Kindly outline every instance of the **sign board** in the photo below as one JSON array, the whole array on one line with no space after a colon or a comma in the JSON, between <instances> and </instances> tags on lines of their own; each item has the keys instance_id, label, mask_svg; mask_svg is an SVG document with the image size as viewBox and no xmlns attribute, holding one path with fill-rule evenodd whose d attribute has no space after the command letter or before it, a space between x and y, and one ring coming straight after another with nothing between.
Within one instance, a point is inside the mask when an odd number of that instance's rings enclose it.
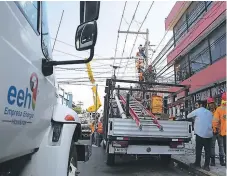
<instances>
[{"instance_id":1,"label":"sign board","mask_svg":"<svg viewBox=\"0 0 227 176\"><path fill-rule=\"evenodd\" d=\"M212 97L215 97L220 95L226 91L226 83L223 83L218 86L211 88L211 91Z\"/></svg>"},{"instance_id":2,"label":"sign board","mask_svg":"<svg viewBox=\"0 0 227 176\"><path fill-rule=\"evenodd\" d=\"M201 91L193 95L193 97L194 101L198 101L199 100L204 101L211 96L214 97L220 96L222 93L226 91L226 84L225 82L223 83L218 85L214 87L207 89L203 91Z\"/></svg>"},{"instance_id":3,"label":"sign board","mask_svg":"<svg viewBox=\"0 0 227 176\"><path fill-rule=\"evenodd\" d=\"M210 97L210 89L206 90L201 92L199 92L194 95L194 101L195 101L202 100L200 101L208 100L206 99Z\"/></svg>"},{"instance_id":4,"label":"sign board","mask_svg":"<svg viewBox=\"0 0 227 176\"><path fill-rule=\"evenodd\" d=\"M152 111L152 113L156 114L160 114L163 113L163 98L160 96L152 96L151 102L152 101L151 103L152 107L151 105Z\"/></svg>"}]
</instances>

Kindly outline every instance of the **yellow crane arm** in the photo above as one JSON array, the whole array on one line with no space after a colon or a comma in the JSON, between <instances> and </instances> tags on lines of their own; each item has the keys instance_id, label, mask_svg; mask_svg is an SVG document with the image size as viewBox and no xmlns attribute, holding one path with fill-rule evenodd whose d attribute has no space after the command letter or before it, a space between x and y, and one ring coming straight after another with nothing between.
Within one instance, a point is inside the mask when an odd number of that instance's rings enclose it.
<instances>
[{"instance_id":1,"label":"yellow crane arm","mask_svg":"<svg viewBox=\"0 0 227 176\"><path fill-rule=\"evenodd\" d=\"M92 70L91 69L90 63L88 63L86 64L87 68L88 76L89 79L92 84L95 84L95 81Z\"/></svg>"},{"instance_id":2,"label":"yellow crane arm","mask_svg":"<svg viewBox=\"0 0 227 176\"><path fill-rule=\"evenodd\" d=\"M91 106L87 108L87 111L90 112L95 112L102 106L97 90L96 86L94 85L95 83L95 81L92 70L91 69L90 63L87 63L86 66L87 66L88 76L90 81L93 85L92 89L93 95L93 97L94 105Z\"/></svg>"},{"instance_id":3,"label":"yellow crane arm","mask_svg":"<svg viewBox=\"0 0 227 176\"><path fill-rule=\"evenodd\" d=\"M96 93L96 86L93 86L92 88L94 99L94 105L91 106L87 108L87 111L90 112L95 112L102 106L99 96L97 91Z\"/></svg>"}]
</instances>

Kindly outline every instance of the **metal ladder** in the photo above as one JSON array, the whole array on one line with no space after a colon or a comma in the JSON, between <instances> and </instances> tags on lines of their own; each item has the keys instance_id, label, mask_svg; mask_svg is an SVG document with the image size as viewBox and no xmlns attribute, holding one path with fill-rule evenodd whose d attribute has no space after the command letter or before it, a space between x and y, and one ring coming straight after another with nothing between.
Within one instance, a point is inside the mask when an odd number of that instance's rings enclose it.
<instances>
[{"instance_id":1,"label":"metal ladder","mask_svg":"<svg viewBox=\"0 0 227 176\"><path fill-rule=\"evenodd\" d=\"M131 116L135 121L140 130L142 130L143 126L157 126L161 132L162 130L163 132L163 128L159 123L156 117L149 111L138 101L132 96L130 96L129 105L129 112ZM125 91L121 93L119 98L126 106L126 102L127 92L125 92ZM153 120L152 121L148 121L149 118L149 120ZM143 121L146 120L148 120L147 121Z\"/></svg>"}]
</instances>

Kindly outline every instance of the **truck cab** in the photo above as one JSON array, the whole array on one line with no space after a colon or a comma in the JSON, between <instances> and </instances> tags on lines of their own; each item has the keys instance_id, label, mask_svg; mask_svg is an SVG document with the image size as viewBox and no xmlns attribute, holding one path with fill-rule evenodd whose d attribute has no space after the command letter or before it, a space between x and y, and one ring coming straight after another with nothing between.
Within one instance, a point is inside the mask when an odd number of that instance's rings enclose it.
<instances>
[{"instance_id":1,"label":"truck cab","mask_svg":"<svg viewBox=\"0 0 227 176\"><path fill-rule=\"evenodd\" d=\"M94 53L94 47L96 42L97 32L97 26L96 21L98 18L99 6L99 2L95 1L91 3L84 1L80 3L80 24L77 29L75 40L76 45L75 48L79 51L91 49L90 56L88 60L54 61L52 55L52 51L48 23L46 2L34 1L19 1L15 2L5 1L0 3L0 22L3 24L0 29L0 46L1 50L0 55L2 62L0 65L0 79L2 83L0 93L0 132L0 150L0 175L20 175L25 176L29 175L40 176L46 175L53 176L62 176L70 174L73 170L73 175L76 175L77 165L77 161L87 161L89 156L85 155L89 147L75 143L79 140L81 133L81 126L79 118L75 111L63 105L58 102L58 88L55 76L54 66L58 65L77 64L85 64L92 60ZM93 14L89 13L92 7L95 9Z\"/></svg>"},{"instance_id":2,"label":"truck cab","mask_svg":"<svg viewBox=\"0 0 227 176\"><path fill-rule=\"evenodd\" d=\"M7 16L7 24L2 26L0 30L1 36L0 41L1 51L0 56L3 61L0 67L1 73L0 80L5 83L2 84L0 93L1 101L0 106L2 110L0 114L0 127L1 131L0 136L1 142L0 146L1 150L0 155L0 162L8 160L12 157L19 156L33 152L38 148L44 134L50 124L57 98L56 96L55 79L54 74L47 77L44 77L41 70L42 58L52 59L50 39L48 28L46 2L39 3L38 1L29 1L25 2L20 1L16 2L1 2L0 8L1 14L0 21L4 21ZM40 24L40 19L42 19L42 24ZM43 9L41 14L39 10ZM46 31L45 34L40 31Z\"/></svg>"}]
</instances>

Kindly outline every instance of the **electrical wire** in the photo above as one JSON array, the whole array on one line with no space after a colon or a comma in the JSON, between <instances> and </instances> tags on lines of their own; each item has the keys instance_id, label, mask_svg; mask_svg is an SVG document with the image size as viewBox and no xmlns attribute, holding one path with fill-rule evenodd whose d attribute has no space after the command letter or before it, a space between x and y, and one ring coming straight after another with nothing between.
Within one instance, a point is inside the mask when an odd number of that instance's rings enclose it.
<instances>
[{"instance_id":1,"label":"electrical wire","mask_svg":"<svg viewBox=\"0 0 227 176\"><path fill-rule=\"evenodd\" d=\"M217 6L213 12L214 13L212 13L208 16L206 18L202 17L198 19L205 19L200 25L204 23L206 20L206 19L210 18L217 13L219 8L222 4L221 2L220 5ZM188 39L191 39L189 38L193 36L192 35L193 31L200 27L198 24L196 28L195 27L192 31L191 30L189 34L188 32L188 34L187 40L185 40L184 40L180 43L181 45L185 43L187 41L188 41ZM168 68L163 71L158 72L157 74L158 76L156 77L160 76L172 66L173 66L173 62L170 66L166 65L167 66L164 66ZM176 50L180 45L177 45L179 46L175 47ZM177 57L179 54L176 56Z\"/></svg>"},{"instance_id":2,"label":"electrical wire","mask_svg":"<svg viewBox=\"0 0 227 176\"><path fill-rule=\"evenodd\" d=\"M137 4L136 8L133 15L129 25L128 28L127 32L130 32L129 31L133 22L138 9L140 2L140 0ZM124 45L122 53L122 57L123 57L125 50L125 48L128 36L129 33L127 33L126 36ZM120 64L118 65L121 65L121 61Z\"/></svg>"},{"instance_id":3,"label":"electrical wire","mask_svg":"<svg viewBox=\"0 0 227 176\"><path fill-rule=\"evenodd\" d=\"M149 14L152 7L154 3L154 1L153 1L148 10L144 18L144 19L141 24L138 30L138 33L139 33L144 23L147 18L148 14ZM130 53L130 57L131 57L133 50L135 46L136 40L137 42L138 35L138 34L137 34L135 39ZM127 64L124 71L124 73L125 73L127 66Z\"/></svg>"},{"instance_id":4,"label":"electrical wire","mask_svg":"<svg viewBox=\"0 0 227 176\"><path fill-rule=\"evenodd\" d=\"M137 12L140 2L140 0L137 4L136 8L133 15L127 30L128 33L130 29L133 22L135 18L135 16ZM127 32L126 36L123 48L122 55L121 56L123 57L125 50L126 44L128 37L129 32L128 34ZM122 60L121 58L119 65L121 65L122 61ZM119 70L118 68L117 75L118 75Z\"/></svg>"},{"instance_id":5,"label":"electrical wire","mask_svg":"<svg viewBox=\"0 0 227 176\"><path fill-rule=\"evenodd\" d=\"M168 32L171 26L168 27L164 35L158 44L156 48L154 51L157 51L158 49L161 45L162 42L164 41L165 38L168 33ZM178 14L181 14L182 10L184 10L184 8L181 8L179 12L175 14L174 19L175 19L174 21L176 20L176 17ZM151 60L153 59L151 58ZM162 51L160 52L161 53ZM157 58L157 57L156 57ZM156 60L156 59L155 59ZM153 63L153 62L152 62ZM153 65L153 64L152 65Z\"/></svg>"},{"instance_id":6,"label":"electrical wire","mask_svg":"<svg viewBox=\"0 0 227 176\"><path fill-rule=\"evenodd\" d=\"M56 40L58 42L66 45L71 47L75 48L75 46L61 40L53 38L52 36L51 38L52 40ZM101 57L103 57L97 54L94 54L96 56ZM89 53L91 52L89 51L83 51Z\"/></svg>"},{"instance_id":7,"label":"electrical wire","mask_svg":"<svg viewBox=\"0 0 227 176\"><path fill-rule=\"evenodd\" d=\"M122 14L122 16L120 22L118 31L120 31L121 26L122 22L123 17L124 19L124 14L127 3L127 2L126 0ZM116 57L117 49L119 37L119 32L118 32L116 44L114 57ZM114 58L113 65L115 64L115 60Z\"/></svg>"},{"instance_id":8,"label":"electrical wire","mask_svg":"<svg viewBox=\"0 0 227 176\"><path fill-rule=\"evenodd\" d=\"M72 56L78 58L82 59L84 58L73 54L68 53L60 50L54 49L54 51L65 54L66 55Z\"/></svg>"},{"instance_id":9,"label":"electrical wire","mask_svg":"<svg viewBox=\"0 0 227 176\"><path fill-rule=\"evenodd\" d=\"M172 47L173 45L174 47L174 38L172 37L167 43L164 48L163 48L159 54L152 62L151 65L154 66L161 60L164 56ZM164 40L170 28L170 25L167 30L166 31L166 32L156 48L155 50L156 52L158 48L159 48L161 44ZM186 25L186 23L184 23L178 28L180 28L184 25ZM181 9L179 13L177 14L181 13L182 9ZM171 46L169 46L171 42L172 42ZM168 49L165 48L168 46ZM166 52L163 54L161 53ZM175 17L177 15L176 13ZM196 12L199 13L201 12ZM150 59L152 60L152 58Z\"/></svg>"}]
</instances>

